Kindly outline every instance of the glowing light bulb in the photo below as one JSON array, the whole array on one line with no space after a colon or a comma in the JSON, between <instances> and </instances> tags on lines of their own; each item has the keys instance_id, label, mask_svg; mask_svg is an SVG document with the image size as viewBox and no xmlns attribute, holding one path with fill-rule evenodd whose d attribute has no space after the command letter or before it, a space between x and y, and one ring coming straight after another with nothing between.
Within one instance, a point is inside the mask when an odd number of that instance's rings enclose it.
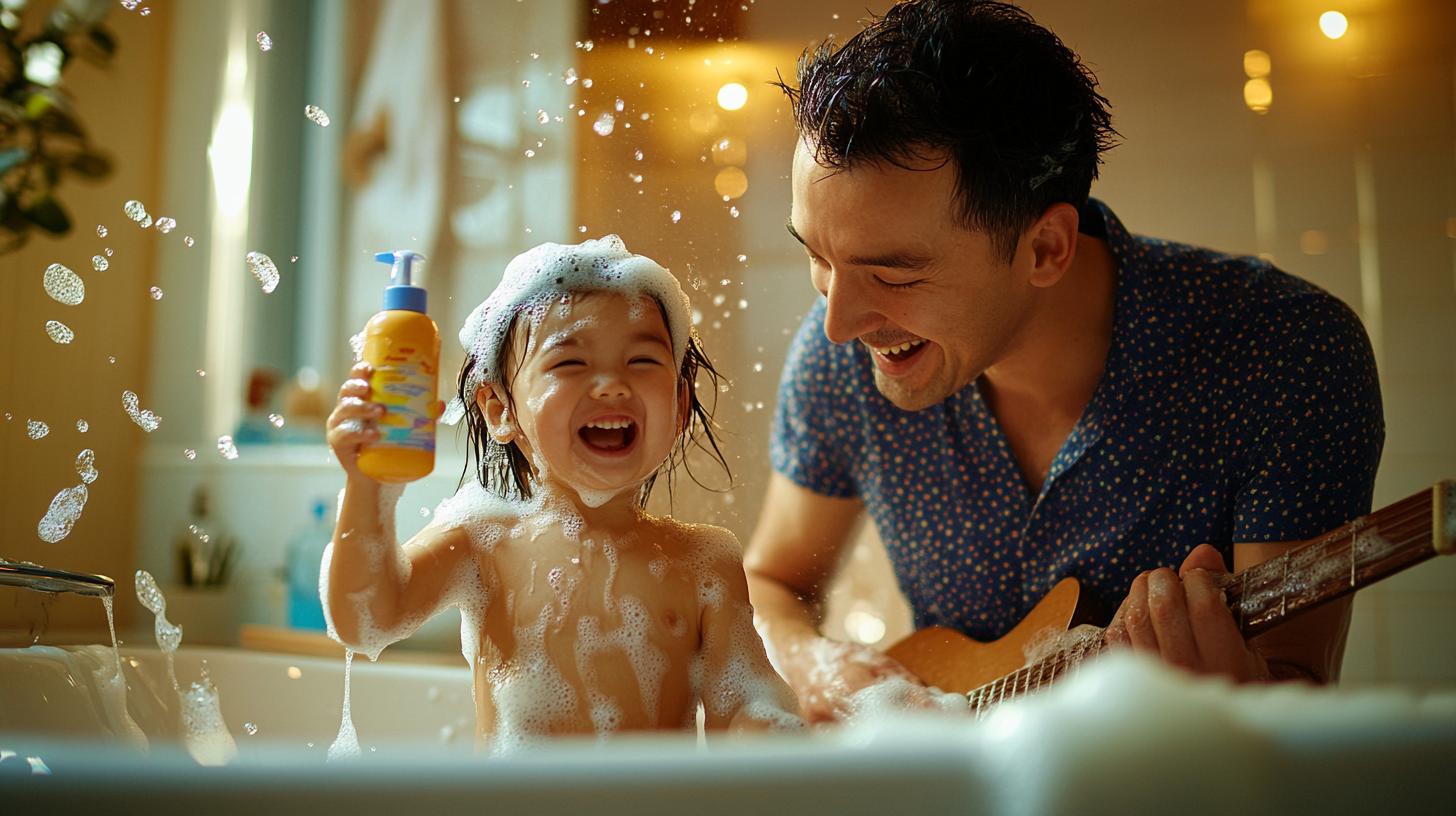
<instances>
[{"instance_id":1,"label":"glowing light bulb","mask_svg":"<svg viewBox=\"0 0 1456 816\"><path fill-rule=\"evenodd\" d=\"M1250 78L1260 78L1269 76L1271 72L1271 58L1266 52L1259 50L1250 50L1244 54L1243 64L1246 75Z\"/></svg>"},{"instance_id":2,"label":"glowing light bulb","mask_svg":"<svg viewBox=\"0 0 1456 816\"><path fill-rule=\"evenodd\" d=\"M1348 20L1342 13L1335 11L1329 11L1322 14L1319 19L1319 25L1322 32L1331 39L1338 39L1344 35L1348 28Z\"/></svg>"},{"instance_id":3,"label":"glowing light bulb","mask_svg":"<svg viewBox=\"0 0 1456 816\"><path fill-rule=\"evenodd\" d=\"M1268 80L1264 78L1254 78L1247 81L1244 87L1244 99L1248 107L1258 113L1266 113L1272 102L1272 89Z\"/></svg>"},{"instance_id":4,"label":"glowing light bulb","mask_svg":"<svg viewBox=\"0 0 1456 816\"><path fill-rule=\"evenodd\" d=\"M747 98L747 90L743 85L736 83L729 83L721 87L717 95L717 103L726 110L738 110L746 104Z\"/></svg>"}]
</instances>

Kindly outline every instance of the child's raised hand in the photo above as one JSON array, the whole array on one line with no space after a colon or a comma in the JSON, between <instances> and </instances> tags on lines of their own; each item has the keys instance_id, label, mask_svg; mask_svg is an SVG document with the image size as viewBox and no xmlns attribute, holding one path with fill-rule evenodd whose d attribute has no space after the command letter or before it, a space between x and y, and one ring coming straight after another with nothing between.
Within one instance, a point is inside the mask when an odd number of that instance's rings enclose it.
<instances>
[{"instance_id":1,"label":"child's raised hand","mask_svg":"<svg viewBox=\"0 0 1456 816\"><path fill-rule=\"evenodd\" d=\"M378 441L380 434L374 422L385 413L385 405L368 401L371 391L369 381L374 369L368 362L358 362L350 370L350 378L342 384L339 394L339 402L326 422L326 438L338 459L350 477L367 478L358 470L357 459L362 445Z\"/></svg>"}]
</instances>

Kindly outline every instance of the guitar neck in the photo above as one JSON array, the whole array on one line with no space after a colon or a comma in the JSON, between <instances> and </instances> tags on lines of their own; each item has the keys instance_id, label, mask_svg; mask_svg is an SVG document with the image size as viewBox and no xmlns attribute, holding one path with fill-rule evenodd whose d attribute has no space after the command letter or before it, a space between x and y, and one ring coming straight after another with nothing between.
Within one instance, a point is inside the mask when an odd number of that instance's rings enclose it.
<instances>
[{"instance_id":1,"label":"guitar neck","mask_svg":"<svg viewBox=\"0 0 1456 816\"><path fill-rule=\"evenodd\" d=\"M1342 597L1435 556L1456 552L1456 482L1448 480L1286 551L1282 556L1233 574L1215 576L1244 638L1255 637L1305 612ZM1106 650L1105 631L1085 629L1068 632L1052 654L967 694L973 712L982 717L998 704L1037 690L1063 676L1076 672L1087 658Z\"/></svg>"}]
</instances>

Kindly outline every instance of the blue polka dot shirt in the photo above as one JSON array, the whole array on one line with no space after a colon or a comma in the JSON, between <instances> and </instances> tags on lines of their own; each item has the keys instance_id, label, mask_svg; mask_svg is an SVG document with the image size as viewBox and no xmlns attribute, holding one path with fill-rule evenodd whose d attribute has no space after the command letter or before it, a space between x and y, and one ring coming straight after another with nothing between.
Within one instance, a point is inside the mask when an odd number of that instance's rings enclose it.
<instances>
[{"instance_id":1,"label":"blue polka dot shirt","mask_svg":"<svg viewBox=\"0 0 1456 816\"><path fill-rule=\"evenodd\" d=\"M825 496L861 499L879 531L919 627L939 624L985 641L1005 635L1061 578L1076 577L1110 617L1141 570L1176 566L1200 543L1216 545L1231 566L1233 543L1303 540L1369 512L1385 430L1372 349L1357 317L1337 298L1260 260L1131 235L1106 206L1093 200L1083 212L1084 231L1106 239L1119 265L1112 342L1103 376L1083 414L1056 456L1040 495L1030 494L997 421L973 382L937 405L913 413L896 408L876 390L869 351L857 341L835 346L824 335L825 301L820 298L803 322L786 361L771 436L772 467L795 483Z\"/></svg>"}]
</instances>

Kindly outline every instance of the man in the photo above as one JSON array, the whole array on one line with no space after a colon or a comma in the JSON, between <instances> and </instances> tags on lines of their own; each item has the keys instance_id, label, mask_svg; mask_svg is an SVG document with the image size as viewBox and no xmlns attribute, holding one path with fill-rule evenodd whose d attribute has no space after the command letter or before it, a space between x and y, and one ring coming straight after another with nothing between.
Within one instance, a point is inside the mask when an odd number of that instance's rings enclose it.
<instances>
[{"instance_id":1,"label":"man","mask_svg":"<svg viewBox=\"0 0 1456 816\"><path fill-rule=\"evenodd\" d=\"M1336 679L1349 619L1349 603L1332 604L1246 644L1209 574L1251 566L1369 510L1384 432L1373 354L1357 318L1336 298L1261 261L1131 236L1109 209L1087 196L1113 132L1094 78L1059 40L1015 7L978 0L925 0L900 4L836 51L825 45L801 60L797 90L788 89L799 127L789 231L804 244L820 300L806 318L786 363L771 441L774 473L746 564L761 629L811 721L841 717L850 694L888 677L914 677L875 650L824 640L817 631L820 605L861 511L876 523L919 627L942 624L987 641L1008 632L1061 578L1074 577L1103 605L1109 643L1155 654L1175 665L1243 680Z\"/></svg>"}]
</instances>

